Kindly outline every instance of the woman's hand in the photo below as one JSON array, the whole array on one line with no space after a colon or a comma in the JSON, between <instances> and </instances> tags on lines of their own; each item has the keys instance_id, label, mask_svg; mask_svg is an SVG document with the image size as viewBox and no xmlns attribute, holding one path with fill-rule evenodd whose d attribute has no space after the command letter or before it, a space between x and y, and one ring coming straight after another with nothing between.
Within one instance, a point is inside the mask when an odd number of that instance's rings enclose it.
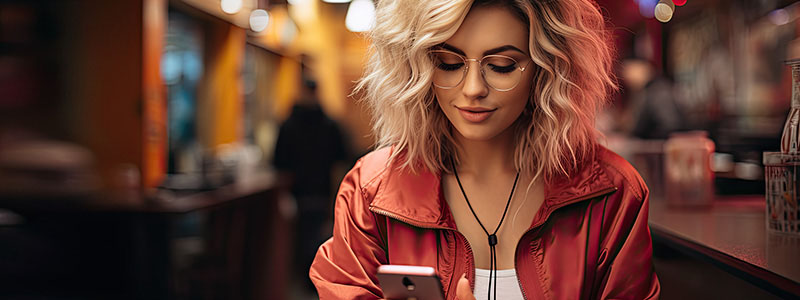
<instances>
[{"instance_id":1,"label":"woman's hand","mask_svg":"<svg viewBox=\"0 0 800 300\"><path fill-rule=\"evenodd\" d=\"M462 275L457 284L456 299L461 300L474 300L476 299L473 294L469 283L468 279L466 279L465 274L462 274Z\"/></svg>"}]
</instances>

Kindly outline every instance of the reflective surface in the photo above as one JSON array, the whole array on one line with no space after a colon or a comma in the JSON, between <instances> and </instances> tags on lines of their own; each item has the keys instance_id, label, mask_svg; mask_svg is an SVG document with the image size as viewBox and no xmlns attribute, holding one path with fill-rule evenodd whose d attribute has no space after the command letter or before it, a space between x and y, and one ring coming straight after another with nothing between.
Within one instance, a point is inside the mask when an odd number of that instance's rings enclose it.
<instances>
[{"instance_id":1,"label":"reflective surface","mask_svg":"<svg viewBox=\"0 0 800 300\"><path fill-rule=\"evenodd\" d=\"M765 202L762 196L717 197L712 207L703 209L681 209L668 207L663 199L652 198L649 222L654 238L666 239L669 243L682 244L682 248L711 259L713 264L721 265L738 275L754 281L759 281L763 288L788 292L797 294L800 290L800 238L788 235L766 232L764 215Z\"/></svg>"}]
</instances>

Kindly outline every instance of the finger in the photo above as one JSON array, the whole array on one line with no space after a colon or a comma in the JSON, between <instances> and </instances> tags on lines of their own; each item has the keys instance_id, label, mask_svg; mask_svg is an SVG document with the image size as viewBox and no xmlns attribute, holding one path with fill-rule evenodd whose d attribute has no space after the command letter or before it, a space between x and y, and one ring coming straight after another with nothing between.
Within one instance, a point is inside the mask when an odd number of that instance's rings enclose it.
<instances>
[{"instance_id":1,"label":"finger","mask_svg":"<svg viewBox=\"0 0 800 300\"><path fill-rule=\"evenodd\" d=\"M466 279L465 275L466 274L462 275L457 284L457 289L456 293L457 299L462 300L475 300L475 298L472 292L468 279Z\"/></svg>"}]
</instances>

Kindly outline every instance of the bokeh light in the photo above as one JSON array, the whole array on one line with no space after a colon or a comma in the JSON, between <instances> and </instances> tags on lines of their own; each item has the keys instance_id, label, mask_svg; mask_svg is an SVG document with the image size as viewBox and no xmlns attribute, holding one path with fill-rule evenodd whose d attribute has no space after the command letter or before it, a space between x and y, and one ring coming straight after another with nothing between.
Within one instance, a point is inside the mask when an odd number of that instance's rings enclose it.
<instances>
[{"instance_id":1,"label":"bokeh light","mask_svg":"<svg viewBox=\"0 0 800 300\"><path fill-rule=\"evenodd\" d=\"M268 12L262 9L256 9L251 12L249 19L249 24L252 31L257 32L261 32L265 30L268 26L270 17Z\"/></svg>"},{"instance_id":2,"label":"bokeh light","mask_svg":"<svg viewBox=\"0 0 800 300\"><path fill-rule=\"evenodd\" d=\"M223 11L224 12L228 14L234 14L240 11L243 5L242 0L222 0L220 4Z\"/></svg>"},{"instance_id":3,"label":"bokeh light","mask_svg":"<svg viewBox=\"0 0 800 300\"><path fill-rule=\"evenodd\" d=\"M637 0L637 2L639 7L639 11L642 16L648 18L653 18L656 5L658 2L658 0Z\"/></svg>"}]
</instances>

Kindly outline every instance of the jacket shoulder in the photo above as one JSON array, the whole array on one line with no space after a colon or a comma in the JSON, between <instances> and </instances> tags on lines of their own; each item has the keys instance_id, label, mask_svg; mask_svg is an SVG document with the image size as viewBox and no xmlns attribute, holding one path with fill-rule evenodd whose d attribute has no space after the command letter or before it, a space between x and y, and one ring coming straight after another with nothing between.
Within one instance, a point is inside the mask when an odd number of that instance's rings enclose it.
<instances>
[{"instance_id":1,"label":"jacket shoulder","mask_svg":"<svg viewBox=\"0 0 800 300\"><path fill-rule=\"evenodd\" d=\"M641 201L650 193L646 184L636 169L625 159L616 153L602 146L598 146L596 152L596 160L602 170L608 174L615 186L622 190L632 193L635 198Z\"/></svg>"},{"instance_id":2,"label":"jacket shoulder","mask_svg":"<svg viewBox=\"0 0 800 300\"><path fill-rule=\"evenodd\" d=\"M391 146L374 150L361 157L355 167L359 173L359 180L358 184L362 191L363 192L374 194L375 191L379 185L386 172L389 168L389 164L391 160L392 150Z\"/></svg>"}]
</instances>

